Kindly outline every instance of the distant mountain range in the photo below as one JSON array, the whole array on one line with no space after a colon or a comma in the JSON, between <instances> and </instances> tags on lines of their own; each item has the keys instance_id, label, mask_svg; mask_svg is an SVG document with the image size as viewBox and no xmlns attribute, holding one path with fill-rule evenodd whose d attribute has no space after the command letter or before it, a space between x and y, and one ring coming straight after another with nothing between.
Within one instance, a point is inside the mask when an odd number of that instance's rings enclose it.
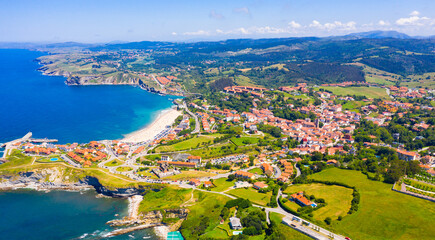
<instances>
[{"instance_id":1,"label":"distant mountain range","mask_svg":"<svg viewBox=\"0 0 435 240\"><path fill-rule=\"evenodd\" d=\"M0 42L0 48L18 48L27 49L42 48L46 49L63 48L88 48L101 47L105 46L110 48L114 48L118 47L123 48L130 48L130 49L147 47L151 48L183 44L194 44L200 42L224 42L241 41L245 40L245 42L254 41L285 42L288 40L296 40L294 39L305 40L309 39L312 40L341 40L364 39L383 39L387 38L400 39L434 39L435 35L429 36L410 36L406 34L395 31L382 31L378 30L374 31L355 33L341 36L319 37L301 37L279 38L255 39L231 39L220 41L206 41L208 40L200 41L178 42L152 41L131 42L121 41L113 41L106 43L97 43L91 44L87 43L73 42L47 43L17 42ZM121 47L122 45L126 46Z\"/></svg>"},{"instance_id":2,"label":"distant mountain range","mask_svg":"<svg viewBox=\"0 0 435 240\"><path fill-rule=\"evenodd\" d=\"M366 38L377 39L388 38L407 39L411 39L412 37L406 34L395 31L370 31L368 32L354 33L346 35L343 37L354 38Z\"/></svg>"}]
</instances>

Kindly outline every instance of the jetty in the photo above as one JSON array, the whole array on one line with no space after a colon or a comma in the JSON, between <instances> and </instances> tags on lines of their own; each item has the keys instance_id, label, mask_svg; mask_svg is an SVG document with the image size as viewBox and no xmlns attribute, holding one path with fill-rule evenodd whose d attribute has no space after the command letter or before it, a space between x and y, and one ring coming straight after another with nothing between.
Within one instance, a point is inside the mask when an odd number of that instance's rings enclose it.
<instances>
[{"instance_id":1,"label":"jetty","mask_svg":"<svg viewBox=\"0 0 435 240\"><path fill-rule=\"evenodd\" d=\"M165 224L159 223L152 223L150 224L145 224L132 227L118 229L108 233L103 236L103 237L107 238L115 236L120 235L131 232L148 228L159 227L157 226L162 226Z\"/></svg>"},{"instance_id":2,"label":"jetty","mask_svg":"<svg viewBox=\"0 0 435 240\"><path fill-rule=\"evenodd\" d=\"M32 136L32 132L28 132L24 137L17 139L11 141L6 143L0 144L0 146L4 148L8 146L6 145L12 145L19 142L28 141Z\"/></svg>"},{"instance_id":3,"label":"jetty","mask_svg":"<svg viewBox=\"0 0 435 240\"><path fill-rule=\"evenodd\" d=\"M45 143L58 142L58 139L46 139L48 138L40 139L36 139L32 138L28 140L30 141L28 142L39 143Z\"/></svg>"},{"instance_id":4,"label":"jetty","mask_svg":"<svg viewBox=\"0 0 435 240\"><path fill-rule=\"evenodd\" d=\"M17 143L24 142L24 141L28 141L32 136L32 132L28 132L26 135L21 138L13 140L9 142L1 144L0 145L3 148L5 148L2 159L6 159L7 155L9 151L9 148L11 148L11 146Z\"/></svg>"}]
</instances>

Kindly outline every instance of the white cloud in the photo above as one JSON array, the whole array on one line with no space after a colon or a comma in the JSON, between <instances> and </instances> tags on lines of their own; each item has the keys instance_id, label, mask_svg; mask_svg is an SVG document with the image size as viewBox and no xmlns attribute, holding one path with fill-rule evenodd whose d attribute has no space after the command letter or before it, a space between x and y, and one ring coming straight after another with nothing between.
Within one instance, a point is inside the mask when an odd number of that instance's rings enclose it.
<instances>
[{"instance_id":1,"label":"white cloud","mask_svg":"<svg viewBox=\"0 0 435 240\"><path fill-rule=\"evenodd\" d=\"M313 20L311 24L310 23L309 27L316 28L321 28L322 27L322 23L321 25L320 22L316 20Z\"/></svg>"},{"instance_id":2,"label":"white cloud","mask_svg":"<svg viewBox=\"0 0 435 240\"><path fill-rule=\"evenodd\" d=\"M315 28L328 31L336 30L343 31L347 30L347 31L356 29L356 22L352 21L346 22L348 23L343 23L340 21L336 21L329 23L322 24L318 21L317 20L313 20L311 24L308 25L309 28Z\"/></svg>"},{"instance_id":3,"label":"white cloud","mask_svg":"<svg viewBox=\"0 0 435 240\"><path fill-rule=\"evenodd\" d=\"M409 16L417 16L421 14L417 11L415 10L409 14L411 15Z\"/></svg>"},{"instance_id":4,"label":"white cloud","mask_svg":"<svg viewBox=\"0 0 435 240\"><path fill-rule=\"evenodd\" d=\"M178 34L175 32L170 33L174 36L176 36Z\"/></svg>"},{"instance_id":5,"label":"white cloud","mask_svg":"<svg viewBox=\"0 0 435 240\"><path fill-rule=\"evenodd\" d=\"M224 16L222 14L218 13L214 10L212 10L211 12L210 10L209 17L215 19L220 20L224 19Z\"/></svg>"},{"instance_id":6,"label":"white cloud","mask_svg":"<svg viewBox=\"0 0 435 240\"><path fill-rule=\"evenodd\" d=\"M273 34L286 33L287 31L287 30L280 28L278 28L267 26L263 27L255 27L251 30L255 33L258 34Z\"/></svg>"},{"instance_id":7,"label":"white cloud","mask_svg":"<svg viewBox=\"0 0 435 240\"><path fill-rule=\"evenodd\" d=\"M428 26L435 25L435 19L431 19L429 18L424 16L420 17L420 13L418 11L414 11L409 14L411 16L397 19L395 23L400 26Z\"/></svg>"},{"instance_id":8,"label":"white cloud","mask_svg":"<svg viewBox=\"0 0 435 240\"><path fill-rule=\"evenodd\" d=\"M202 30L197 30L199 31L191 32L187 32L183 33L183 35L192 36L206 36L210 35L210 32Z\"/></svg>"},{"instance_id":9,"label":"white cloud","mask_svg":"<svg viewBox=\"0 0 435 240\"><path fill-rule=\"evenodd\" d=\"M381 20L378 22L378 25L383 26L388 26L391 24L387 21Z\"/></svg>"},{"instance_id":10,"label":"white cloud","mask_svg":"<svg viewBox=\"0 0 435 240\"><path fill-rule=\"evenodd\" d=\"M246 35L250 34L250 31L245 28L241 27L239 28L225 32L223 33L226 34L241 34Z\"/></svg>"},{"instance_id":11,"label":"white cloud","mask_svg":"<svg viewBox=\"0 0 435 240\"><path fill-rule=\"evenodd\" d=\"M396 24L402 26L408 25L409 26L421 26L425 25L425 24L430 22L428 17L410 16L412 17L404 18L398 18L400 19L396 20Z\"/></svg>"},{"instance_id":12,"label":"white cloud","mask_svg":"<svg viewBox=\"0 0 435 240\"><path fill-rule=\"evenodd\" d=\"M237 8L233 9L233 12L238 13L240 13L250 15L250 11L248 7L240 7L242 8Z\"/></svg>"},{"instance_id":13,"label":"white cloud","mask_svg":"<svg viewBox=\"0 0 435 240\"><path fill-rule=\"evenodd\" d=\"M301 24L298 23L294 21L291 21L288 25L292 28L301 28Z\"/></svg>"}]
</instances>

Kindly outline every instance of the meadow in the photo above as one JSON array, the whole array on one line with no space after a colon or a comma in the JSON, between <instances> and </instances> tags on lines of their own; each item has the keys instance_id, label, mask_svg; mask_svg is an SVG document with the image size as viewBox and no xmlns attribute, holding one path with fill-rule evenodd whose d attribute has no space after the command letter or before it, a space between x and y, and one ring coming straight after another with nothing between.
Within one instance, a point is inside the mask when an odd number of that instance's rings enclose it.
<instances>
[{"instance_id":1,"label":"meadow","mask_svg":"<svg viewBox=\"0 0 435 240\"><path fill-rule=\"evenodd\" d=\"M231 187L234 186L234 180L232 181L227 181L227 178L221 178L214 180L213 183L215 187L211 189L211 191L220 192L227 190Z\"/></svg>"},{"instance_id":2,"label":"meadow","mask_svg":"<svg viewBox=\"0 0 435 240\"><path fill-rule=\"evenodd\" d=\"M351 170L344 170L336 168L331 168L310 176L309 178L326 181L334 181L344 183L352 186L356 186L360 193L361 199L358 211L345 217L340 221L333 219L331 228L339 233L344 234L354 239L432 239L435 234L435 228L432 226L435 221L435 203L407 195L392 191L391 189L393 185L367 179L365 175L360 172Z\"/></svg>"},{"instance_id":3,"label":"meadow","mask_svg":"<svg viewBox=\"0 0 435 240\"><path fill-rule=\"evenodd\" d=\"M324 87L322 86L323 89L330 91L334 94L340 96L354 95L359 96L364 96L368 98L388 98L388 96L385 89L381 88L371 87L333 87L327 86L329 87Z\"/></svg>"},{"instance_id":4,"label":"meadow","mask_svg":"<svg viewBox=\"0 0 435 240\"><path fill-rule=\"evenodd\" d=\"M304 191L306 195L313 195L317 198L323 198L327 204L326 206L322 207L317 210L313 211L313 218L318 221L323 221L326 217L330 217L333 219L337 219L338 216L345 216L350 208L352 197L352 189L334 185L329 185L314 183L316 184L305 184L291 185L283 192L289 195L300 191ZM289 204L288 206L296 211L300 206L296 204L297 207Z\"/></svg>"},{"instance_id":5,"label":"meadow","mask_svg":"<svg viewBox=\"0 0 435 240\"><path fill-rule=\"evenodd\" d=\"M248 189L242 188L238 188L240 189L234 189L227 192L228 194L241 198L249 199L251 202L262 206L266 206L270 201L271 195L272 197L272 193L271 191L267 193L260 193L256 190L252 188L246 188Z\"/></svg>"},{"instance_id":6,"label":"meadow","mask_svg":"<svg viewBox=\"0 0 435 240\"><path fill-rule=\"evenodd\" d=\"M166 145L157 147L155 150L157 152L170 152L184 150L188 150L194 148L200 147L200 146L205 144L212 143L215 138L222 136L221 134L215 134L211 135L204 135L196 137L191 138L171 145Z\"/></svg>"}]
</instances>

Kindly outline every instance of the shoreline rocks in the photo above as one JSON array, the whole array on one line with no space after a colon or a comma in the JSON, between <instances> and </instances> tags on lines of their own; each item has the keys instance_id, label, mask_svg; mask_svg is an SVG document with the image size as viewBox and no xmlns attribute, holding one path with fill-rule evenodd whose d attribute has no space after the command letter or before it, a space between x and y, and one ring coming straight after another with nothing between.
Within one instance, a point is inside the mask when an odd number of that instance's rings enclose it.
<instances>
[{"instance_id":1,"label":"shoreline rocks","mask_svg":"<svg viewBox=\"0 0 435 240\"><path fill-rule=\"evenodd\" d=\"M109 188L101 184L97 178L88 176L83 179L76 182L64 182L58 171L54 169L44 169L43 171L37 172L23 172L16 175L0 175L0 191L23 189L32 189L40 191L60 190L71 191L94 190L99 194L110 197L126 198L135 195L143 194L148 189L144 188L136 188L132 187L122 188Z\"/></svg>"}]
</instances>

